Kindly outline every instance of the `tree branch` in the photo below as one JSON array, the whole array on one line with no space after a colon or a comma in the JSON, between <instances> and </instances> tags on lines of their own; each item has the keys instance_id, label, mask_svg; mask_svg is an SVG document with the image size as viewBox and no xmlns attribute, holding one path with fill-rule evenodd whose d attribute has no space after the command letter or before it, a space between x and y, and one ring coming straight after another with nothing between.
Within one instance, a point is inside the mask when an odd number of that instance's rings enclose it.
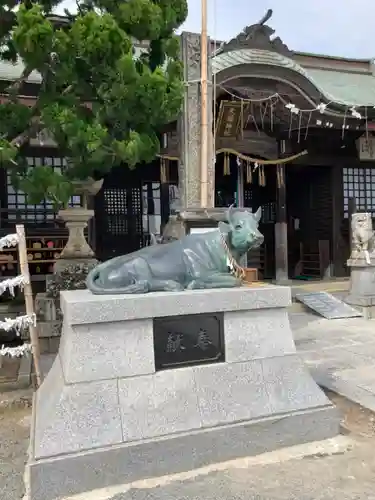
<instances>
[{"instance_id":1,"label":"tree branch","mask_svg":"<svg viewBox=\"0 0 375 500\"><path fill-rule=\"evenodd\" d=\"M15 101L17 98L22 85L26 82L33 70L33 69L29 67L25 67L22 72L21 76L9 86L6 90L9 94L12 101Z\"/></svg>"},{"instance_id":2,"label":"tree branch","mask_svg":"<svg viewBox=\"0 0 375 500\"><path fill-rule=\"evenodd\" d=\"M37 133L42 129L42 125L40 117L35 117L31 122L30 126L24 131L16 137L10 141L11 145L16 147L18 148L20 147L27 142L30 138L31 137Z\"/></svg>"},{"instance_id":3,"label":"tree branch","mask_svg":"<svg viewBox=\"0 0 375 500\"><path fill-rule=\"evenodd\" d=\"M43 127L40 116L35 116L32 118L30 126L15 138L11 140L11 145L12 145L18 148L25 144L29 139L40 131ZM70 92L74 85L69 85L62 93L63 96ZM36 104L34 109L38 108Z\"/></svg>"}]
</instances>

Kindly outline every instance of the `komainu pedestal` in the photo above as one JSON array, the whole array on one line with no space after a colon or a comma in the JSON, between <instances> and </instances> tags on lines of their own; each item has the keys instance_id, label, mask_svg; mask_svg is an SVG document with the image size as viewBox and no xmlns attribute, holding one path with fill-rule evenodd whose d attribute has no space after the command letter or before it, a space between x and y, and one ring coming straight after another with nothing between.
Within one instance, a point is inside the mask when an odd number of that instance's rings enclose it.
<instances>
[{"instance_id":1,"label":"komainu pedestal","mask_svg":"<svg viewBox=\"0 0 375 500\"><path fill-rule=\"evenodd\" d=\"M374 234L372 226L372 217L370 213L353 213L351 222L352 250L350 258L346 263L350 269L350 289L349 294L344 301L355 306L363 312L364 317L368 319L375 318L375 245Z\"/></svg>"},{"instance_id":2,"label":"komainu pedestal","mask_svg":"<svg viewBox=\"0 0 375 500\"><path fill-rule=\"evenodd\" d=\"M26 477L31 500L50 500L116 484L185 471L215 463L269 451L281 447L332 437L338 433L339 414L313 380L296 351L286 309L290 302L289 287L261 286L255 288L246 288L186 291L173 293L163 292L136 295L96 296L87 290L61 292L61 303L64 319L60 350L53 367L35 396L30 454Z\"/></svg>"}]
</instances>

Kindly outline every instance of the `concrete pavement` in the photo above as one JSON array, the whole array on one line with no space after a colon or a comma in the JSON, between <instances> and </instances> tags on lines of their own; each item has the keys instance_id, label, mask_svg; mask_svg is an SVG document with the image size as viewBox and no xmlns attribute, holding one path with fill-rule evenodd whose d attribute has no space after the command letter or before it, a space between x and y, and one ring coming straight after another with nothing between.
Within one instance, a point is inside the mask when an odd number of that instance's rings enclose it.
<instances>
[{"instance_id":1,"label":"concrete pavement","mask_svg":"<svg viewBox=\"0 0 375 500\"><path fill-rule=\"evenodd\" d=\"M330 320L322 319L316 315L303 313L299 314L291 313L290 319L297 349L309 367L314 378L318 384L343 396L375 412L375 320L366 320L358 318Z\"/></svg>"}]
</instances>

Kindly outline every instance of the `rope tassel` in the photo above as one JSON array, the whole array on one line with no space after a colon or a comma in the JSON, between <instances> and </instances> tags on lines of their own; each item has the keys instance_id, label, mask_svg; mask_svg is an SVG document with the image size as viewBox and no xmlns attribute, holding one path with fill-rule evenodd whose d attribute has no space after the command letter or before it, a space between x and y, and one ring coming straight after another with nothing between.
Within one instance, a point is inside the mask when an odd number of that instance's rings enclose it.
<instances>
[{"instance_id":1,"label":"rope tassel","mask_svg":"<svg viewBox=\"0 0 375 500\"><path fill-rule=\"evenodd\" d=\"M248 160L246 163L246 183L248 184L252 184L253 181L252 176L252 167L250 162Z\"/></svg>"},{"instance_id":2,"label":"rope tassel","mask_svg":"<svg viewBox=\"0 0 375 500\"><path fill-rule=\"evenodd\" d=\"M281 165L277 165L276 167L277 171L277 185L279 189L285 185L285 182L283 170L281 167Z\"/></svg>"},{"instance_id":3,"label":"rope tassel","mask_svg":"<svg viewBox=\"0 0 375 500\"><path fill-rule=\"evenodd\" d=\"M162 184L165 184L167 181L166 162L167 161L163 158L161 158L160 163L160 179Z\"/></svg>"},{"instance_id":4,"label":"rope tassel","mask_svg":"<svg viewBox=\"0 0 375 500\"><path fill-rule=\"evenodd\" d=\"M263 187L266 185L266 181L264 167L265 166L261 165L259 167L258 179L259 185Z\"/></svg>"},{"instance_id":5,"label":"rope tassel","mask_svg":"<svg viewBox=\"0 0 375 500\"><path fill-rule=\"evenodd\" d=\"M223 174L226 175L224 176L230 175L230 159L229 154L225 153L224 156Z\"/></svg>"}]
</instances>

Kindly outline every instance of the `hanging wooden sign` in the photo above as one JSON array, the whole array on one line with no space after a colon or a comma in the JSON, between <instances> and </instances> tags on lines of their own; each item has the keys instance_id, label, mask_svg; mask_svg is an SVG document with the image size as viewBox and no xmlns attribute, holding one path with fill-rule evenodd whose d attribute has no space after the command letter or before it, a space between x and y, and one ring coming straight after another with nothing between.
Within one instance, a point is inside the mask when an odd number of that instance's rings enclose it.
<instances>
[{"instance_id":1,"label":"hanging wooden sign","mask_svg":"<svg viewBox=\"0 0 375 500\"><path fill-rule=\"evenodd\" d=\"M358 153L360 161L375 161L375 136L369 134L361 137L357 140L357 145Z\"/></svg>"},{"instance_id":2,"label":"hanging wooden sign","mask_svg":"<svg viewBox=\"0 0 375 500\"><path fill-rule=\"evenodd\" d=\"M220 105L220 109L218 115L216 123L216 135L222 137L237 137L241 133L241 129L244 125L244 116L247 116L248 109L248 105L244 105L244 103L240 101L221 101Z\"/></svg>"}]
</instances>

